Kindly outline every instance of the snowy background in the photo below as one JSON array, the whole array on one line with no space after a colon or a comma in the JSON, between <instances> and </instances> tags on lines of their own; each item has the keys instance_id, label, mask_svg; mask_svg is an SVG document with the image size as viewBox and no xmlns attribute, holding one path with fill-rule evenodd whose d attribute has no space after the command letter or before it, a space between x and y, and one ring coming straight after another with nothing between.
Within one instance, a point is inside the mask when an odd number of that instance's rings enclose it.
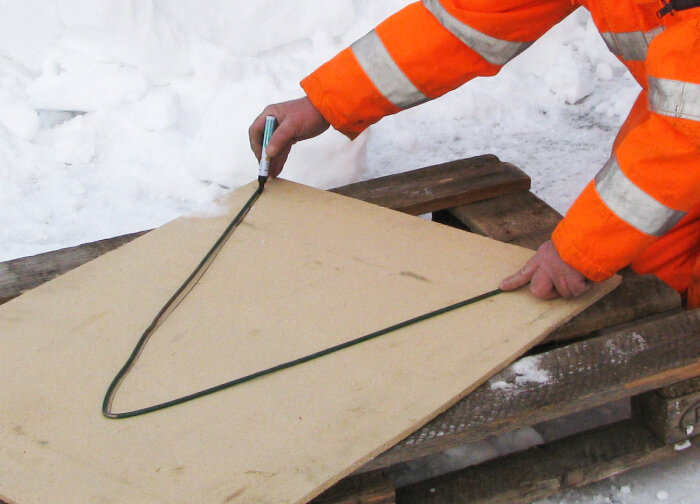
<instances>
[{"instance_id":1,"label":"snowy background","mask_svg":"<svg viewBox=\"0 0 700 504\"><path fill-rule=\"evenodd\" d=\"M364 34L390 13L410 2L403 0L259 1L229 0L0 0L0 261L158 226L182 214L209 209L213 198L256 177L258 165L248 147L247 126L266 104L301 96L298 81L331 56ZM532 178L535 192L562 213L607 159L614 136L640 89L607 49L585 11L580 9L490 80L478 79L447 96L380 122L352 143L335 131L295 147L283 176L322 188L469 156L492 153L523 168ZM542 504L698 502L700 455L695 449L690 455L547 501Z\"/></svg>"}]
</instances>

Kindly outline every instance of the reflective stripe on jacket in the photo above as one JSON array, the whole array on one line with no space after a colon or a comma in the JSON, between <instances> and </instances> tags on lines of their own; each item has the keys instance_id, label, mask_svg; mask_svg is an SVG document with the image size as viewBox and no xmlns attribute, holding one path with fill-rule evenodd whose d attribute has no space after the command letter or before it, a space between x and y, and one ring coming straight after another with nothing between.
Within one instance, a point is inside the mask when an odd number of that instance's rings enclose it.
<instances>
[{"instance_id":1,"label":"reflective stripe on jacket","mask_svg":"<svg viewBox=\"0 0 700 504\"><path fill-rule=\"evenodd\" d=\"M656 13L662 6L661 0L580 0L580 4L588 8L609 49L627 66L643 89L616 141L613 154L593 182L586 187L552 236L564 260L592 280L602 280L632 262L642 251L676 225L700 200L700 8L685 10L659 18ZM314 105L335 128L352 138L383 117L437 97L475 77L491 75L580 5L570 0L422 0L399 11L302 81L302 85Z\"/></svg>"},{"instance_id":2,"label":"reflective stripe on jacket","mask_svg":"<svg viewBox=\"0 0 700 504\"><path fill-rule=\"evenodd\" d=\"M656 1L635 1L619 2L619 10L612 9L611 4L589 1L591 12L605 39L614 40L615 53L626 64L643 88L628 118L618 134L611 157L596 177L584 190L553 234L554 241L564 260L593 280L602 280L634 261L647 247L666 234L690 211L700 203L700 8L681 12L659 19L656 15L659 5ZM606 18L603 13L619 13L620 17ZM673 285L682 291L687 285Z\"/></svg>"},{"instance_id":3,"label":"reflective stripe on jacket","mask_svg":"<svg viewBox=\"0 0 700 504\"><path fill-rule=\"evenodd\" d=\"M302 86L311 100L334 127L352 139L367 127L385 116L438 97L476 77L496 74L505 63L524 50L555 24L575 9L570 0L505 0L498 2L487 0L424 0L410 5L387 19L368 34L340 53L301 82Z\"/></svg>"}]
</instances>

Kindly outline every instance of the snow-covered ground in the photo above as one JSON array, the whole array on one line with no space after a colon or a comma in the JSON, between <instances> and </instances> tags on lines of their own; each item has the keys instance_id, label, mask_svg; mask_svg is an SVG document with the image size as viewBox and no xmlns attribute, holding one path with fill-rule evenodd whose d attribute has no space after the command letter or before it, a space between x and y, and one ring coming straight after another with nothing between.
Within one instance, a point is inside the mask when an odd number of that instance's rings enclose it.
<instances>
[{"instance_id":1,"label":"snow-covered ground","mask_svg":"<svg viewBox=\"0 0 700 504\"><path fill-rule=\"evenodd\" d=\"M255 178L257 166L248 146L247 126L266 104L300 96L299 79L366 32L385 16L407 4L408 0L260 1L185 0L0 0L0 261L161 225L180 214L207 209L215 196ZM351 143L335 131L295 147L284 176L323 188L458 158L490 152L523 168L532 178L535 192L562 213L607 158L616 130L638 93L639 88L606 48L586 12L579 10L491 79L477 79L448 96L382 121ZM695 450L690 455L564 496L546 500L542 504L591 502L648 503L666 499L670 502L695 502L700 486L694 475L700 470L700 454Z\"/></svg>"}]
</instances>

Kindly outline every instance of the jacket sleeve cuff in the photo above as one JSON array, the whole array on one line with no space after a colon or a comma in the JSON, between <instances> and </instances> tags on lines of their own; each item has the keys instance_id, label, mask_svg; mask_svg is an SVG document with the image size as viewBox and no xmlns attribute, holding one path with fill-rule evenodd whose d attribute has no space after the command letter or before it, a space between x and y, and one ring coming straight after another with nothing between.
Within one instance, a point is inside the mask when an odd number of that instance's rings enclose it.
<instances>
[{"instance_id":1,"label":"jacket sleeve cuff","mask_svg":"<svg viewBox=\"0 0 700 504\"><path fill-rule=\"evenodd\" d=\"M378 94L377 90L362 70L350 48L346 48L301 81L301 85L310 100L329 123L337 130L344 134L352 140L369 126L385 116L400 110Z\"/></svg>"},{"instance_id":2,"label":"jacket sleeve cuff","mask_svg":"<svg viewBox=\"0 0 700 504\"><path fill-rule=\"evenodd\" d=\"M603 267L595 261L588 257L578 246L569 229L568 221L565 218L555 229L552 235L552 240L559 254L565 263L572 267L589 279L597 282L605 280L616 273Z\"/></svg>"},{"instance_id":3,"label":"jacket sleeve cuff","mask_svg":"<svg viewBox=\"0 0 700 504\"><path fill-rule=\"evenodd\" d=\"M353 127L349 122L334 105L327 95L316 73L312 73L301 81L300 84L309 99L315 107L332 127L345 135L351 140L355 139L364 129Z\"/></svg>"}]
</instances>

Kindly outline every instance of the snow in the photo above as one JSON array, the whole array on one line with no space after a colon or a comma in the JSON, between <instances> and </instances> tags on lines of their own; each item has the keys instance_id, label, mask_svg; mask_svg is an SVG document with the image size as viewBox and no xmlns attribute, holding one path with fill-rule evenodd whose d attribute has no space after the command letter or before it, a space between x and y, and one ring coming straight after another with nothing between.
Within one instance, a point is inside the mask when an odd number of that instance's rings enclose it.
<instances>
[{"instance_id":1,"label":"snow","mask_svg":"<svg viewBox=\"0 0 700 504\"><path fill-rule=\"evenodd\" d=\"M549 370L539 368L540 356L529 356L519 359L504 372L513 374L505 380L489 380L490 388L494 390L505 390L517 392L519 390L523 390L518 386L528 383L533 383L546 384L551 380ZM503 373L497 375L502 377Z\"/></svg>"},{"instance_id":2,"label":"snow","mask_svg":"<svg viewBox=\"0 0 700 504\"><path fill-rule=\"evenodd\" d=\"M0 261L160 225L254 178L256 165L247 143L247 126L267 103L301 96L298 80L408 1L339 0L331 3L300 1L291 4L275 1L229 3L211 0L196 4L178 0L133 2L72 0L24 1L4 6L0 27L0 200L4 203L0 221ZM584 11L579 11L503 70L497 79L479 79L447 96L382 121L352 143L335 131L296 146L284 174L288 178L325 188L380 175L489 152L518 165L533 177L535 192L563 212L608 156L614 133L638 92L637 86L607 49Z\"/></svg>"},{"instance_id":3,"label":"snow","mask_svg":"<svg viewBox=\"0 0 700 504\"><path fill-rule=\"evenodd\" d=\"M373 19L380 19L404 3L395 1L376 6L367 1L311 2L219 2L151 1L135 2L71 0L4 2L0 26L0 202L0 261L160 225L209 202L227 190L254 179L257 164L248 147L247 126L269 101L300 96L299 79L316 65L367 31ZM336 132L297 148L285 176L324 188L356 180L366 167L366 137L352 143Z\"/></svg>"},{"instance_id":4,"label":"snow","mask_svg":"<svg viewBox=\"0 0 700 504\"><path fill-rule=\"evenodd\" d=\"M332 2L263 0L256 2L161 0L124 1L120 0L28 0L2 3L0 33L0 261L158 226L182 214L213 215L218 210L212 199L256 177L257 164L248 147L247 126L266 104L300 96L299 80L332 55L363 35L388 14L407 4L408 0L336 0ZM352 143L334 131L295 147L283 176L323 188L463 157L492 153L523 168L533 179L533 191L563 213L608 156L615 135L640 88L606 48L586 12L580 9L491 79L478 79L445 97L383 120ZM700 468L699 451L688 449L675 460L620 476L611 487L610 481L541 503L613 502L651 503L664 491L671 502L692 502L700 486L694 476ZM536 361L513 378L544 383L548 377L536 374ZM517 434L511 444L519 447L522 439L537 443L537 435L530 431ZM489 444L480 451L501 453L505 447ZM458 453L453 458L465 461L474 455Z\"/></svg>"}]
</instances>

